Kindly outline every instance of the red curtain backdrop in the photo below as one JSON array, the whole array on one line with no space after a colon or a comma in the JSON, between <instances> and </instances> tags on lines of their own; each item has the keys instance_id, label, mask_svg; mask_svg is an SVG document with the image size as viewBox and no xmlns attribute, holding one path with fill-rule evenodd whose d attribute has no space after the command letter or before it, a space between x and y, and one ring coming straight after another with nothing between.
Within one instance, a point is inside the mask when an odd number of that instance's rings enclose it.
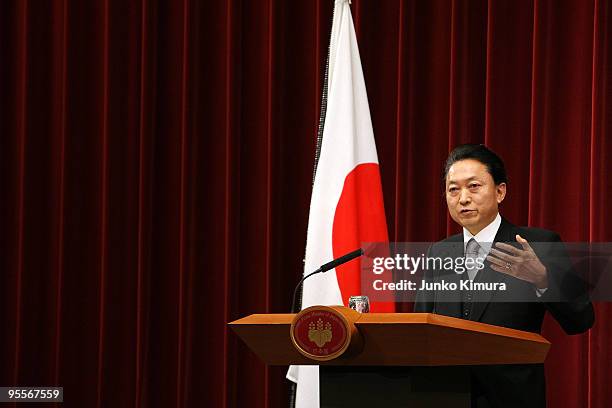
<instances>
[{"instance_id":1,"label":"red curtain backdrop","mask_svg":"<svg viewBox=\"0 0 612 408\"><path fill-rule=\"evenodd\" d=\"M67 407L285 407L288 391L283 367L265 367L226 327L227 322L251 313L288 312L294 284L301 276L324 64L331 21L332 0L201 1L19 0L0 2L0 317L0 385L62 385ZM612 4L603 0L474 0L398 1L352 0L379 154L390 237L398 241L434 241L457 229L448 220L440 186L441 165L450 148L461 142L485 142L506 160L511 183L502 214L515 223L557 230L566 241L612 241L611 123L612 119ZM547 361L549 407L611 407L611 306L596 304L597 323L588 334L566 337L554 321L546 320L544 335L554 343Z\"/></svg>"}]
</instances>

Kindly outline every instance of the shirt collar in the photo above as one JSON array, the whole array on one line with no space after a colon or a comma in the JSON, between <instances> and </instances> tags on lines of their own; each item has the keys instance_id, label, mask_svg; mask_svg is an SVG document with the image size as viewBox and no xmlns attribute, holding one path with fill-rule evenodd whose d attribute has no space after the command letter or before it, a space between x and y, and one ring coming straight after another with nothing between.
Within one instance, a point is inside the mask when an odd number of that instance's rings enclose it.
<instances>
[{"instance_id":1,"label":"shirt collar","mask_svg":"<svg viewBox=\"0 0 612 408\"><path fill-rule=\"evenodd\" d=\"M464 245L464 249L470 239L474 238L481 246L485 244L487 252L490 248L500 227L502 219L499 213L498 213L494 220L488 225L480 231L475 235L473 235L465 228L463 228Z\"/></svg>"}]
</instances>

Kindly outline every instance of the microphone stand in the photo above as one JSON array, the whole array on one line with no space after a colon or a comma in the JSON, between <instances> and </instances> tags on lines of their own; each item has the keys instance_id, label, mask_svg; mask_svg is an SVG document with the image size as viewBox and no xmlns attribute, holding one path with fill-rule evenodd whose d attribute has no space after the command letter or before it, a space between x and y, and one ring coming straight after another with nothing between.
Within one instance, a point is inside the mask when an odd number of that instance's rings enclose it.
<instances>
[{"instance_id":1,"label":"microphone stand","mask_svg":"<svg viewBox=\"0 0 612 408\"><path fill-rule=\"evenodd\" d=\"M294 289L291 313L297 313L296 306L296 298L298 290L306 279L316 274L325 272L349 261L362 255L363 255L363 249L360 248L356 250L344 255L325 264L316 270L302 277Z\"/></svg>"}]
</instances>

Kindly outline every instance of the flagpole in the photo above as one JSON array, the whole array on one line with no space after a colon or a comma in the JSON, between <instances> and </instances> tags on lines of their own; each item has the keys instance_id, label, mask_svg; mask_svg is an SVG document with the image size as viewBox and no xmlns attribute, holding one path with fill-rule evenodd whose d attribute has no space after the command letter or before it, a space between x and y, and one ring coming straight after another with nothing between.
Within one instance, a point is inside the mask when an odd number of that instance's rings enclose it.
<instances>
[{"instance_id":1,"label":"flagpole","mask_svg":"<svg viewBox=\"0 0 612 408\"><path fill-rule=\"evenodd\" d=\"M323 137L324 125L326 116L328 92L329 66L329 62L331 46L331 29L330 32L330 41L328 41L327 54L324 73L322 91L319 120L317 132L317 138L314 161L312 180L311 186L314 186L317 168L320 156ZM290 381L289 397L288 404L288 408L295 408L297 389L297 383ZM303 286L301 286L299 290L296 302L298 310L302 308ZM330 27L332 26L335 12L335 5L332 9L332 15ZM303 263L305 267L306 255L306 246L304 252Z\"/></svg>"},{"instance_id":2,"label":"flagpole","mask_svg":"<svg viewBox=\"0 0 612 408\"><path fill-rule=\"evenodd\" d=\"M312 180L311 186L314 186L317 168L320 156L323 137L324 126L327 108L328 88L329 60L330 57L331 41L329 41L323 81L321 105L320 109L319 122L317 132L317 138L314 161ZM297 301L298 309L301 309L303 290L303 285L298 292ZM332 25L335 11L335 7L332 8ZM303 263L305 265L306 249L305 249Z\"/></svg>"}]
</instances>

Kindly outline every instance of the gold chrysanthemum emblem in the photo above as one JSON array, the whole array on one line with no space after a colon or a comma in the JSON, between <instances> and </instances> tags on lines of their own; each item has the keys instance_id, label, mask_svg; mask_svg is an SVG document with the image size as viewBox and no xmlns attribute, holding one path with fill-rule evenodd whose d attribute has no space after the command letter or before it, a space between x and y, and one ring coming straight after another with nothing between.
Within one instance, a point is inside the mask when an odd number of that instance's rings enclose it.
<instances>
[{"instance_id":1,"label":"gold chrysanthemum emblem","mask_svg":"<svg viewBox=\"0 0 612 408\"><path fill-rule=\"evenodd\" d=\"M323 323L322 319L319 318L316 323L312 322L309 323L309 327L308 336L309 340L315 343L319 347L321 347L330 341L331 341L332 337L331 323L327 322Z\"/></svg>"}]
</instances>

